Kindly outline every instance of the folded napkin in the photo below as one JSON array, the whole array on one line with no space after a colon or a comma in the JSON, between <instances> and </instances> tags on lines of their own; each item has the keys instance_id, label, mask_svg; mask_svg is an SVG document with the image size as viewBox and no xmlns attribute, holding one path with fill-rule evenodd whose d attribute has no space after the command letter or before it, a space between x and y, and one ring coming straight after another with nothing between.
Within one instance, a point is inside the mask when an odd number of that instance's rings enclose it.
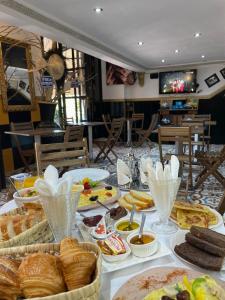
<instances>
[{"instance_id":1,"label":"folded napkin","mask_svg":"<svg viewBox=\"0 0 225 300\"><path fill-rule=\"evenodd\" d=\"M140 163L140 175L141 183L143 184L147 184L148 170L152 168L153 164L151 159L150 157L148 158L141 158Z\"/></svg>"},{"instance_id":2,"label":"folded napkin","mask_svg":"<svg viewBox=\"0 0 225 300\"><path fill-rule=\"evenodd\" d=\"M72 188L72 181L71 177L68 176L64 178L59 178L58 170L53 166L49 165L46 169L44 173L44 179L38 178L35 182L34 186L40 195L45 196L50 196L52 197L58 195L67 194L71 192Z\"/></svg>"},{"instance_id":3,"label":"folded napkin","mask_svg":"<svg viewBox=\"0 0 225 300\"><path fill-rule=\"evenodd\" d=\"M132 176L130 168L129 168L125 162L120 159L118 159L117 162L117 176L118 184L120 185L124 185L132 182Z\"/></svg>"}]
</instances>

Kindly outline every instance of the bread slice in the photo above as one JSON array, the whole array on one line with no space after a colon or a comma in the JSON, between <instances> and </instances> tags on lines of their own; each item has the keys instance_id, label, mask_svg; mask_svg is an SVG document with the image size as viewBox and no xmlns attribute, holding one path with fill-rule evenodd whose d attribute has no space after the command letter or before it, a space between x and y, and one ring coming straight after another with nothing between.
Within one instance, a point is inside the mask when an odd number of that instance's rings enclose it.
<instances>
[{"instance_id":1,"label":"bread slice","mask_svg":"<svg viewBox=\"0 0 225 300\"><path fill-rule=\"evenodd\" d=\"M151 196L145 192L138 191L134 190L130 190L130 194L135 198L145 203L149 204L153 206L154 204L153 200Z\"/></svg>"},{"instance_id":2,"label":"bread slice","mask_svg":"<svg viewBox=\"0 0 225 300\"><path fill-rule=\"evenodd\" d=\"M199 249L186 242L183 243L175 246L174 250L180 257L193 264L206 269L208 270L219 271L221 270L224 260L224 258L210 254Z\"/></svg>"},{"instance_id":3,"label":"bread slice","mask_svg":"<svg viewBox=\"0 0 225 300\"><path fill-rule=\"evenodd\" d=\"M222 248L225 248L225 235L219 233L209 229L203 228L196 226L192 226L190 229L191 234L199 238L215 245Z\"/></svg>"},{"instance_id":4,"label":"bread slice","mask_svg":"<svg viewBox=\"0 0 225 300\"><path fill-rule=\"evenodd\" d=\"M146 203L140 200L139 200L131 195L132 194L126 194L125 196L124 194L124 199L129 203L132 205L133 204L139 206L143 209L145 209L151 207L149 203Z\"/></svg>"},{"instance_id":5,"label":"bread slice","mask_svg":"<svg viewBox=\"0 0 225 300\"><path fill-rule=\"evenodd\" d=\"M185 235L185 237L186 241L193 246L198 248L204 251L214 255L216 256L225 257L225 248L222 248L215 245L199 238L193 235L190 232Z\"/></svg>"},{"instance_id":6,"label":"bread slice","mask_svg":"<svg viewBox=\"0 0 225 300\"><path fill-rule=\"evenodd\" d=\"M200 212L204 212L205 210L204 206L200 204L195 204L190 202L184 201L177 201L179 200L175 201L174 206L176 209L192 211Z\"/></svg>"},{"instance_id":7,"label":"bread slice","mask_svg":"<svg viewBox=\"0 0 225 300\"><path fill-rule=\"evenodd\" d=\"M133 205L128 202L123 198L125 197L121 197L118 201L120 206L121 206L131 211L133 207ZM135 209L138 211L142 209L142 207L135 205Z\"/></svg>"}]
</instances>

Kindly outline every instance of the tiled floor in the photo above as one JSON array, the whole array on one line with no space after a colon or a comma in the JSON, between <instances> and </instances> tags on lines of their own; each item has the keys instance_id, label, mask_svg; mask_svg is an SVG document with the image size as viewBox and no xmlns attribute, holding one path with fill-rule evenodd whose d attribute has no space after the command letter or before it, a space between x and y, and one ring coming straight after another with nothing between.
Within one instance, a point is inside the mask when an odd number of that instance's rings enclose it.
<instances>
[{"instance_id":1,"label":"tiled floor","mask_svg":"<svg viewBox=\"0 0 225 300\"><path fill-rule=\"evenodd\" d=\"M189 199L198 202L210 205L212 207L216 207L224 191L221 185L216 181L214 177L210 176L203 185L202 185L200 189L194 191L189 193ZM159 160L159 153L157 143L150 151L148 145L133 149L134 153L137 158L146 157L150 155L153 161ZM117 145L114 149L117 154L119 158L123 159L132 149L123 145ZM103 167L107 169L112 173L116 173L116 165L112 165L106 160L104 161L100 161L98 164L99 167ZM0 193L0 205L3 205L7 201L7 197L5 193ZM217 151L221 149L222 145L212 145L211 148L212 151ZM165 152L169 152L173 151L173 145L165 145ZM200 169L199 167L194 167L194 178L199 173ZM225 174L225 162L220 169L221 173ZM94 147L94 157L98 154L98 149ZM109 156L116 162L115 158L111 155ZM91 165L96 166L95 163Z\"/></svg>"}]
</instances>

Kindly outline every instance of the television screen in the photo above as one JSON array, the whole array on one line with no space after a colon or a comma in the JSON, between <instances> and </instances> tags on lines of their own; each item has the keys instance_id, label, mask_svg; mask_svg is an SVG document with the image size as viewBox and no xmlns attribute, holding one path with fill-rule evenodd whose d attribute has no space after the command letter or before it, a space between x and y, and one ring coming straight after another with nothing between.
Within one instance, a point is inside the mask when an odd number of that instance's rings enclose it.
<instances>
[{"instance_id":1,"label":"television screen","mask_svg":"<svg viewBox=\"0 0 225 300\"><path fill-rule=\"evenodd\" d=\"M159 93L162 94L169 94L188 93L195 93L196 91L196 79L197 71L195 70L185 70L181 71L161 72L159 74Z\"/></svg>"}]
</instances>

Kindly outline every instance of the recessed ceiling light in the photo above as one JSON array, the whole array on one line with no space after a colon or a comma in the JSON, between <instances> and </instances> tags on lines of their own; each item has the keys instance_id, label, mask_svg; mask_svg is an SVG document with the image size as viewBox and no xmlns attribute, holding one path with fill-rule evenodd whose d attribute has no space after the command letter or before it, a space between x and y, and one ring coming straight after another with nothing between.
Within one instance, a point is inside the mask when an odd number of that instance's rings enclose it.
<instances>
[{"instance_id":1,"label":"recessed ceiling light","mask_svg":"<svg viewBox=\"0 0 225 300\"><path fill-rule=\"evenodd\" d=\"M94 11L99 14L103 11L103 8L97 7L98 8L94 8Z\"/></svg>"},{"instance_id":2,"label":"recessed ceiling light","mask_svg":"<svg viewBox=\"0 0 225 300\"><path fill-rule=\"evenodd\" d=\"M165 63L165 59L162 59L161 62L164 63Z\"/></svg>"},{"instance_id":3,"label":"recessed ceiling light","mask_svg":"<svg viewBox=\"0 0 225 300\"><path fill-rule=\"evenodd\" d=\"M142 46L144 43L145 42L139 41L138 44L140 46Z\"/></svg>"},{"instance_id":4,"label":"recessed ceiling light","mask_svg":"<svg viewBox=\"0 0 225 300\"><path fill-rule=\"evenodd\" d=\"M178 48L177 50L176 48L175 53L178 54L179 52Z\"/></svg>"},{"instance_id":5,"label":"recessed ceiling light","mask_svg":"<svg viewBox=\"0 0 225 300\"><path fill-rule=\"evenodd\" d=\"M194 35L195 38L199 38L202 34L203 33L198 32L197 31Z\"/></svg>"},{"instance_id":6,"label":"recessed ceiling light","mask_svg":"<svg viewBox=\"0 0 225 300\"><path fill-rule=\"evenodd\" d=\"M201 58L204 59L205 57L205 55L201 55Z\"/></svg>"}]
</instances>

